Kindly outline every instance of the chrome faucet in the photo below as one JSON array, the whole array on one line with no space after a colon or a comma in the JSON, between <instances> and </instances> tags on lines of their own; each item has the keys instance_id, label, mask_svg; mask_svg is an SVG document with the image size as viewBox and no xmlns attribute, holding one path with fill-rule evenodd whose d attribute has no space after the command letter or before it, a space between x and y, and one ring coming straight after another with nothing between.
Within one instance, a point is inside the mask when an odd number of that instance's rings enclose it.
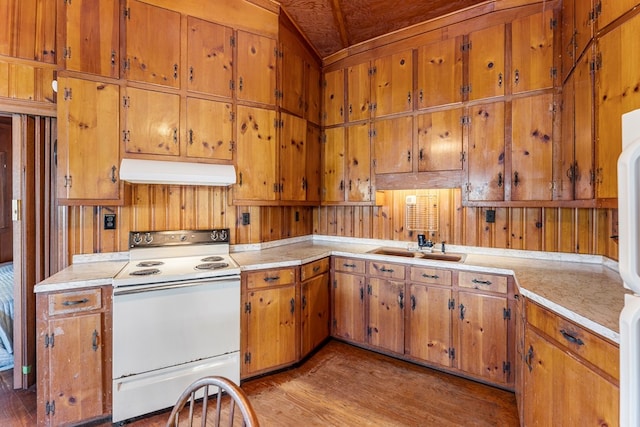
<instances>
[{"instance_id":1,"label":"chrome faucet","mask_svg":"<svg viewBox=\"0 0 640 427\"><path fill-rule=\"evenodd\" d=\"M430 240L427 240L425 235L423 234L418 234L418 244L419 250L426 250L430 252L432 251L434 246L434 242L429 239Z\"/></svg>"}]
</instances>

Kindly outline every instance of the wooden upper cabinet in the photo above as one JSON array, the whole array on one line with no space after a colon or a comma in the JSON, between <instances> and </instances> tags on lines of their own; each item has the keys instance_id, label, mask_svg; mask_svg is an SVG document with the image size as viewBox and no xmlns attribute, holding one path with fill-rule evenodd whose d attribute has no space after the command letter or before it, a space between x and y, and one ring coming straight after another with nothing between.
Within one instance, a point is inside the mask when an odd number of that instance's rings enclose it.
<instances>
[{"instance_id":1,"label":"wooden upper cabinet","mask_svg":"<svg viewBox=\"0 0 640 427\"><path fill-rule=\"evenodd\" d=\"M271 105L275 105L276 97L276 77L277 43L275 39L242 31L237 31L237 74L236 91L238 100L254 102Z\"/></svg>"},{"instance_id":2,"label":"wooden upper cabinet","mask_svg":"<svg viewBox=\"0 0 640 427\"><path fill-rule=\"evenodd\" d=\"M307 158L306 149L307 123L305 119L289 114L283 112L281 115L282 129L280 133L280 148L279 152L280 158L280 199L286 201L305 201L307 184L306 179L306 167L305 163Z\"/></svg>"},{"instance_id":3,"label":"wooden upper cabinet","mask_svg":"<svg viewBox=\"0 0 640 427\"><path fill-rule=\"evenodd\" d=\"M575 62L579 58L593 37L594 31L594 24L591 15L593 9L592 2L594 0L575 0L574 15L574 28Z\"/></svg>"},{"instance_id":4,"label":"wooden upper cabinet","mask_svg":"<svg viewBox=\"0 0 640 427\"><path fill-rule=\"evenodd\" d=\"M371 85L371 101L373 108L373 114L376 118L392 114L412 111L413 107L413 51L409 49L404 51L373 60L373 69Z\"/></svg>"},{"instance_id":5,"label":"wooden upper cabinet","mask_svg":"<svg viewBox=\"0 0 640 427\"><path fill-rule=\"evenodd\" d=\"M640 56L632 53L637 50L636 44L640 30L640 14L635 16L598 39L597 45L598 59L594 64L596 68L596 109L597 119L596 126L597 132L596 139L596 198L617 198L617 160L622 149L621 142L622 137L621 114L640 108L640 93L638 89L638 71L640 67Z\"/></svg>"},{"instance_id":6,"label":"wooden upper cabinet","mask_svg":"<svg viewBox=\"0 0 640 427\"><path fill-rule=\"evenodd\" d=\"M309 63L305 63L305 91L306 97L305 106L305 113L304 117L310 122L317 125L321 125L321 72L319 66Z\"/></svg>"},{"instance_id":7,"label":"wooden upper cabinet","mask_svg":"<svg viewBox=\"0 0 640 427\"><path fill-rule=\"evenodd\" d=\"M505 92L505 24L500 24L470 33L468 37L469 63L469 86L467 90L469 94L469 99L474 100L499 96L503 96Z\"/></svg>"},{"instance_id":8,"label":"wooden upper cabinet","mask_svg":"<svg viewBox=\"0 0 640 427\"><path fill-rule=\"evenodd\" d=\"M187 98L186 105L186 134L184 138L186 142L186 156L196 158L232 161L233 155L233 119L232 104L194 98Z\"/></svg>"},{"instance_id":9,"label":"wooden upper cabinet","mask_svg":"<svg viewBox=\"0 0 640 427\"><path fill-rule=\"evenodd\" d=\"M370 117L371 96L370 81L370 64L367 62L352 66L347 68L347 81L348 119L350 122L369 119Z\"/></svg>"},{"instance_id":10,"label":"wooden upper cabinet","mask_svg":"<svg viewBox=\"0 0 640 427\"><path fill-rule=\"evenodd\" d=\"M574 117L567 119L575 128L574 132L575 144L574 150L575 154L574 167L570 174L574 183L574 199L592 199L595 194L594 145L594 132L593 128L594 118L594 77L591 71L591 65L593 58L593 49L591 49L578 61L573 75L574 79Z\"/></svg>"},{"instance_id":11,"label":"wooden upper cabinet","mask_svg":"<svg viewBox=\"0 0 640 427\"><path fill-rule=\"evenodd\" d=\"M125 20L126 26L126 46L125 77L131 80L156 84L173 87L180 87L180 74L181 18L180 13L165 9L135 0L127 0L127 7Z\"/></svg>"},{"instance_id":12,"label":"wooden upper cabinet","mask_svg":"<svg viewBox=\"0 0 640 427\"><path fill-rule=\"evenodd\" d=\"M468 183L467 188L469 201L504 201L505 159L505 107L504 102L497 102L488 104L474 106L469 109L470 124L468 150Z\"/></svg>"},{"instance_id":13,"label":"wooden upper cabinet","mask_svg":"<svg viewBox=\"0 0 640 427\"><path fill-rule=\"evenodd\" d=\"M51 0L3 0L0 4L0 16L4 17L0 32L0 55L38 61L52 64L56 63L56 18L65 14L61 10L62 2ZM56 5L60 6L57 12ZM61 26L64 23L58 21Z\"/></svg>"},{"instance_id":14,"label":"wooden upper cabinet","mask_svg":"<svg viewBox=\"0 0 640 427\"><path fill-rule=\"evenodd\" d=\"M281 88L282 88L282 98L281 105L283 109L297 116L302 117L305 109L304 94L304 78L305 64L302 58L292 49L288 49L286 45L283 48Z\"/></svg>"},{"instance_id":15,"label":"wooden upper cabinet","mask_svg":"<svg viewBox=\"0 0 640 427\"><path fill-rule=\"evenodd\" d=\"M597 29L600 30L604 28L616 19L632 9L638 4L638 0L597 0L594 5Z\"/></svg>"},{"instance_id":16,"label":"wooden upper cabinet","mask_svg":"<svg viewBox=\"0 0 640 427\"><path fill-rule=\"evenodd\" d=\"M307 124L306 147L305 178L306 182L306 201L320 202L321 198L322 176L321 150L322 152L321 135L321 131L319 127L309 123Z\"/></svg>"},{"instance_id":17,"label":"wooden upper cabinet","mask_svg":"<svg viewBox=\"0 0 640 427\"><path fill-rule=\"evenodd\" d=\"M555 77L553 48L554 32L555 28L553 10L546 11L517 19L512 22L512 58L511 73L512 93L519 93L540 89L553 88Z\"/></svg>"},{"instance_id":18,"label":"wooden upper cabinet","mask_svg":"<svg viewBox=\"0 0 640 427\"><path fill-rule=\"evenodd\" d=\"M119 86L99 82L60 77L59 82L60 93L58 99L58 138L57 195L60 202L76 200L101 200L101 204L109 204L108 201L118 202L120 198L120 181L118 177L118 170L120 161L119 102Z\"/></svg>"},{"instance_id":19,"label":"wooden upper cabinet","mask_svg":"<svg viewBox=\"0 0 640 427\"><path fill-rule=\"evenodd\" d=\"M447 39L422 46L418 48L417 89L417 108L419 109L462 102L463 70L462 52L460 48L462 44L462 37Z\"/></svg>"},{"instance_id":20,"label":"wooden upper cabinet","mask_svg":"<svg viewBox=\"0 0 640 427\"><path fill-rule=\"evenodd\" d=\"M106 0L98 2L90 0L79 0L71 2L60 2L63 12L61 16L65 30L64 38L61 43L59 62L64 69L115 78L119 77L120 58L119 49L119 35L120 9L118 0Z\"/></svg>"},{"instance_id":21,"label":"wooden upper cabinet","mask_svg":"<svg viewBox=\"0 0 640 427\"><path fill-rule=\"evenodd\" d=\"M171 156L178 156L180 152L180 99L179 95L168 93L128 87L124 98L123 105L126 126L123 135L125 143L125 152L133 154L149 154Z\"/></svg>"},{"instance_id":22,"label":"wooden upper cabinet","mask_svg":"<svg viewBox=\"0 0 640 427\"><path fill-rule=\"evenodd\" d=\"M552 185L553 125L554 116L553 94L544 94L530 97L514 99L512 103L512 166L511 189L511 200L552 200Z\"/></svg>"},{"instance_id":23,"label":"wooden upper cabinet","mask_svg":"<svg viewBox=\"0 0 640 427\"><path fill-rule=\"evenodd\" d=\"M346 196L346 201L359 202L366 202L371 201L371 154L369 130L369 123L354 125L347 127L347 146L346 165L347 169Z\"/></svg>"},{"instance_id":24,"label":"wooden upper cabinet","mask_svg":"<svg viewBox=\"0 0 640 427\"><path fill-rule=\"evenodd\" d=\"M322 202L340 202L345 200L345 159L346 149L345 128L340 127L330 128L324 130L322 164L323 175L322 180Z\"/></svg>"},{"instance_id":25,"label":"wooden upper cabinet","mask_svg":"<svg viewBox=\"0 0 640 427\"><path fill-rule=\"evenodd\" d=\"M328 126L344 123L345 116L344 111L345 88L344 75L344 69L339 69L324 74L323 87L323 125Z\"/></svg>"},{"instance_id":26,"label":"wooden upper cabinet","mask_svg":"<svg viewBox=\"0 0 640 427\"><path fill-rule=\"evenodd\" d=\"M392 119L379 120L373 123L373 136L372 140L373 146L373 162L375 174L390 174L411 172L413 163L412 149L413 133L413 118L411 116Z\"/></svg>"},{"instance_id":27,"label":"wooden upper cabinet","mask_svg":"<svg viewBox=\"0 0 640 427\"><path fill-rule=\"evenodd\" d=\"M187 20L187 50L188 76L187 90L231 98L233 94L233 29L189 16Z\"/></svg>"},{"instance_id":28,"label":"wooden upper cabinet","mask_svg":"<svg viewBox=\"0 0 640 427\"><path fill-rule=\"evenodd\" d=\"M593 32L594 22L592 18L593 11L592 0L565 0L562 4L562 39L561 43L562 49L560 53L562 64L562 81L566 80L567 77L584 51L587 45L593 36Z\"/></svg>"},{"instance_id":29,"label":"wooden upper cabinet","mask_svg":"<svg viewBox=\"0 0 640 427\"><path fill-rule=\"evenodd\" d=\"M244 106L237 106L237 146L236 150L237 160L237 183L234 187L234 200L259 200L263 201L276 200L277 192L277 143L275 123L276 117L275 111Z\"/></svg>"},{"instance_id":30,"label":"wooden upper cabinet","mask_svg":"<svg viewBox=\"0 0 640 427\"><path fill-rule=\"evenodd\" d=\"M418 146L419 150L418 159L418 167L420 172L431 171L462 170L463 164L463 127L462 123L463 109L455 109L423 114L417 117Z\"/></svg>"}]
</instances>

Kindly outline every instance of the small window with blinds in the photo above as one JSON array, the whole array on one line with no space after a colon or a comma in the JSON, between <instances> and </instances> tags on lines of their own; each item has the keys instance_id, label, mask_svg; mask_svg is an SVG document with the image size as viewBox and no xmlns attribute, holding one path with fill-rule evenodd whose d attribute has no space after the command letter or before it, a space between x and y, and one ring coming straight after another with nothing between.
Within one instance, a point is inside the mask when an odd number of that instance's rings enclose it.
<instances>
[{"instance_id":1,"label":"small window with blinds","mask_svg":"<svg viewBox=\"0 0 640 427\"><path fill-rule=\"evenodd\" d=\"M439 221L438 198L437 193L422 195L410 195L406 197L406 214L405 223L408 230L413 231L437 232L439 229Z\"/></svg>"}]
</instances>

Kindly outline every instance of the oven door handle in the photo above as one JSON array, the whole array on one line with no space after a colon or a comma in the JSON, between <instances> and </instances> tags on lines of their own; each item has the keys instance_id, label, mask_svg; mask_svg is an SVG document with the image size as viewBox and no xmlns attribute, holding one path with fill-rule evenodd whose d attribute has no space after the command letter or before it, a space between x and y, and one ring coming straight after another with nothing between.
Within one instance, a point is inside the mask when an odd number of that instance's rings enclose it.
<instances>
[{"instance_id":1,"label":"oven door handle","mask_svg":"<svg viewBox=\"0 0 640 427\"><path fill-rule=\"evenodd\" d=\"M234 276L214 277L193 280L174 282L140 285L123 286L114 288L113 295L118 296L130 295L149 292L160 291L175 289L186 287L197 286L221 282L232 282L237 281L239 284L240 278L239 274Z\"/></svg>"}]
</instances>

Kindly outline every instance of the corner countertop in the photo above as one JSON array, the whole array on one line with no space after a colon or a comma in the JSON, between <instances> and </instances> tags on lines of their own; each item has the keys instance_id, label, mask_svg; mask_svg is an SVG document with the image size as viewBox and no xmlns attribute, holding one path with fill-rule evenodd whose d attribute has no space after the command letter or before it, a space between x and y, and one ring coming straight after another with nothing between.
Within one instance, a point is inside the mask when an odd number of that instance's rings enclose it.
<instances>
[{"instance_id":1,"label":"corner countertop","mask_svg":"<svg viewBox=\"0 0 640 427\"><path fill-rule=\"evenodd\" d=\"M462 262L439 261L374 254L369 252L377 248L391 246L407 249L408 242L395 242L367 239L357 239L318 235L254 245L233 245L231 255L243 271L292 266L297 266L329 256L342 256L407 264L509 275L514 275L520 294L614 342L619 343L619 316L624 304L624 295L631 292L624 288L617 270L617 263L599 256L448 246L447 251L467 254ZM112 284L112 279L128 262L128 253L120 253L84 255L75 257L72 265L36 285L35 293Z\"/></svg>"}]
</instances>

